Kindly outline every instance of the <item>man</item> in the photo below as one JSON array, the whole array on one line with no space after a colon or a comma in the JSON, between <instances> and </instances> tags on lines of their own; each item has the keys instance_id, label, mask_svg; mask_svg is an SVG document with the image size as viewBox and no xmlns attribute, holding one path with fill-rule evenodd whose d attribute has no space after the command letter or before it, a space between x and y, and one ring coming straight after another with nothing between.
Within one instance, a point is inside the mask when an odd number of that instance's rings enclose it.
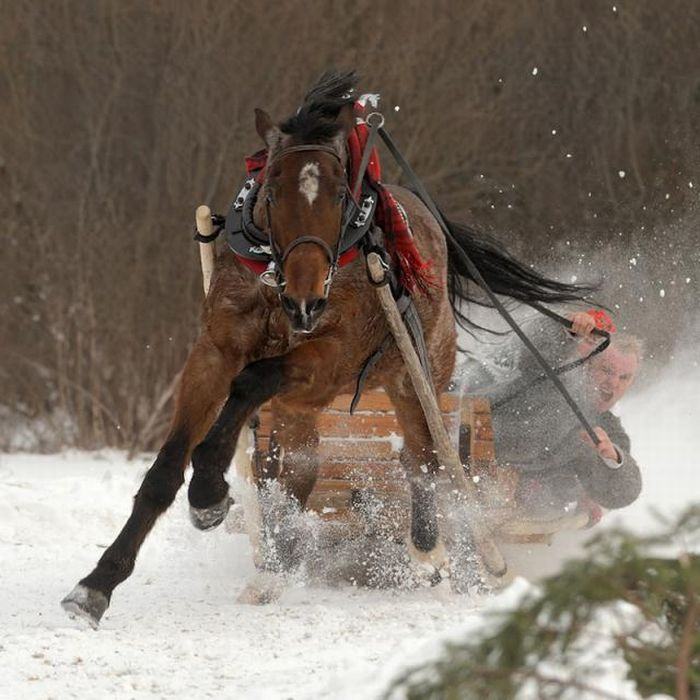
<instances>
[{"instance_id":1,"label":"man","mask_svg":"<svg viewBox=\"0 0 700 700\"><path fill-rule=\"evenodd\" d=\"M632 336L613 335L611 346L579 367L561 375L562 381L576 400L600 440L597 447L583 429L578 420L550 380L541 380L541 369L525 348L510 345L504 354L467 371L465 390L472 393L474 385L482 385L477 391L491 399L496 455L499 465L514 468L519 474L515 499L520 512L530 518L548 520L579 510L586 510L594 523L602 513L601 509L623 508L636 500L641 490L641 472L630 454L630 441L619 419L610 411L632 384L639 370L642 356L641 342ZM595 327L615 330L605 312L592 310L571 315L572 331L567 331L550 319L538 319L528 323L526 330L547 360L556 367L588 354L600 338L591 334Z\"/></svg>"}]
</instances>

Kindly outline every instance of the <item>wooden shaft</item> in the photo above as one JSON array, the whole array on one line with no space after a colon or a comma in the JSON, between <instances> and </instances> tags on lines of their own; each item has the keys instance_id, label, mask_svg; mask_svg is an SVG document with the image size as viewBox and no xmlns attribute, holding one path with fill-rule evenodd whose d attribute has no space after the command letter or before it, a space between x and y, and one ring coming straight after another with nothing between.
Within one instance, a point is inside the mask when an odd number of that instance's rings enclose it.
<instances>
[{"instance_id":1,"label":"wooden shaft","mask_svg":"<svg viewBox=\"0 0 700 700\"><path fill-rule=\"evenodd\" d=\"M449 439L432 385L424 373L417 354L388 285L376 286L377 293L391 330L404 361L427 422L439 462L446 468L455 485L476 505L478 501L477 490L472 481L467 478L457 452ZM494 576L501 576L505 573L506 567L504 559L494 540L482 522L476 520L470 523L470 530L476 547L487 570ZM378 284L384 279L386 273L379 255L371 252L367 257L368 268L373 281Z\"/></svg>"},{"instance_id":2,"label":"wooden shaft","mask_svg":"<svg viewBox=\"0 0 700 700\"><path fill-rule=\"evenodd\" d=\"M448 469L453 480L465 491L471 495L476 495L476 488L467 478L458 455L452 445L443 421L436 397L429 380L425 375L388 284L376 288L383 309L410 376L425 416L434 444L438 459ZM368 264L371 276L375 282L381 281L385 273L380 257L375 253L369 253Z\"/></svg>"},{"instance_id":3,"label":"wooden shaft","mask_svg":"<svg viewBox=\"0 0 700 700\"><path fill-rule=\"evenodd\" d=\"M214 266L214 250L213 243L205 243L199 242L200 257L203 279L203 284L205 297L208 293ZM213 232L213 227L211 219L211 211L209 207L205 205L200 205L196 210L195 217L196 227L199 234L203 236L210 236Z\"/></svg>"}]
</instances>

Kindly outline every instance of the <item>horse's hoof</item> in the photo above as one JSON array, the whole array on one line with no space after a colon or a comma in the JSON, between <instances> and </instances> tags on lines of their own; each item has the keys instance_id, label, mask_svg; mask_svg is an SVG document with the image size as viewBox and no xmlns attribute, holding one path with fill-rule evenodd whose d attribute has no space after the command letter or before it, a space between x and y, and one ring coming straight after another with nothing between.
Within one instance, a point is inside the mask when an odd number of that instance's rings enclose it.
<instances>
[{"instance_id":1,"label":"horse's hoof","mask_svg":"<svg viewBox=\"0 0 700 700\"><path fill-rule=\"evenodd\" d=\"M101 592L79 584L61 601L61 606L68 614L73 619L79 618L87 621L93 629L98 629L100 621L109 604L107 597Z\"/></svg>"},{"instance_id":2,"label":"horse's hoof","mask_svg":"<svg viewBox=\"0 0 700 700\"><path fill-rule=\"evenodd\" d=\"M438 540L436 546L429 552L424 552L417 548L409 538L407 544L407 548L410 560L414 567L419 579L426 583L423 585L435 586L441 583L449 569L449 558L444 544L442 540Z\"/></svg>"},{"instance_id":3,"label":"horse's hoof","mask_svg":"<svg viewBox=\"0 0 700 700\"><path fill-rule=\"evenodd\" d=\"M228 494L221 502L207 508L196 508L190 505L190 517L193 524L197 529L204 531L210 530L216 527L222 523L228 514L230 507L234 501Z\"/></svg>"},{"instance_id":4,"label":"horse's hoof","mask_svg":"<svg viewBox=\"0 0 700 700\"><path fill-rule=\"evenodd\" d=\"M266 605L275 602L281 597L283 590L283 583L278 577L268 574L259 571L254 578L239 594L237 598L237 603L245 605Z\"/></svg>"}]
</instances>

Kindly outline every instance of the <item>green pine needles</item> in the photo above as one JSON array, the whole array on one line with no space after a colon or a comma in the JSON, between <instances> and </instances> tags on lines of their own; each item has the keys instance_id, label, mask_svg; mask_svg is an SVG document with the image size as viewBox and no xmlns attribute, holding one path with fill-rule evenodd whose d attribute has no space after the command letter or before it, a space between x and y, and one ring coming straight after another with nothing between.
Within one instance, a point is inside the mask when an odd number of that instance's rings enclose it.
<instances>
[{"instance_id":1,"label":"green pine needles","mask_svg":"<svg viewBox=\"0 0 700 700\"><path fill-rule=\"evenodd\" d=\"M625 698L663 693L681 700L700 699L700 503L687 509L675 522L662 521L662 531L651 537L639 537L622 530L605 530L588 544L585 558L568 563L560 574L546 579L535 593L527 593L516 610L498 614L488 629L460 642L447 644L438 660L410 670L394 681L385 698L504 699L519 697L545 698ZM625 680L612 684L604 682L606 674Z\"/></svg>"}]
</instances>

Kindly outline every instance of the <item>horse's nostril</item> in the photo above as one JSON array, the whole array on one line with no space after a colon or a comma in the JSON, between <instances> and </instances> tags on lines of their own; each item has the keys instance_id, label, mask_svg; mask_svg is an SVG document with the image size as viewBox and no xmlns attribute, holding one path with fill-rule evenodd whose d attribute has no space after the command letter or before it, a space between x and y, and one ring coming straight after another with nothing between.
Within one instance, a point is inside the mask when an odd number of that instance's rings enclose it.
<instances>
[{"instance_id":1,"label":"horse's nostril","mask_svg":"<svg viewBox=\"0 0 700 700\"><path fill-rule=\"evenodd\" d=\"M281 295L280 300L283 308L295 328L299 329L310 330L315 324L316 320L325 307L326 303L326 299L317 297L313 297L299 302L295 299L286 295Z\"/></svg>"},{"instance_id":2,"label":"horse's nostril","mask_svg":"<svg viewBox=\"0 0 700 700\"><path fill-rule=\"evenodd\" d=\"M287 312L292 313L298 311L299 307L294 299L290 297L285 295L281 295L280 300L283 307Z\"/></svg>"},{"instance_id":3,"label":"horse's nostril","mask_svg":"<svg viewBox=\"0 0 700 700\"><path fill-rule=\"evenodd\" d=\"M318 298L307 301L307 309L310 314L322 312L326 305L327 301L325 298Z\"/></svg>"}]
</instances>

